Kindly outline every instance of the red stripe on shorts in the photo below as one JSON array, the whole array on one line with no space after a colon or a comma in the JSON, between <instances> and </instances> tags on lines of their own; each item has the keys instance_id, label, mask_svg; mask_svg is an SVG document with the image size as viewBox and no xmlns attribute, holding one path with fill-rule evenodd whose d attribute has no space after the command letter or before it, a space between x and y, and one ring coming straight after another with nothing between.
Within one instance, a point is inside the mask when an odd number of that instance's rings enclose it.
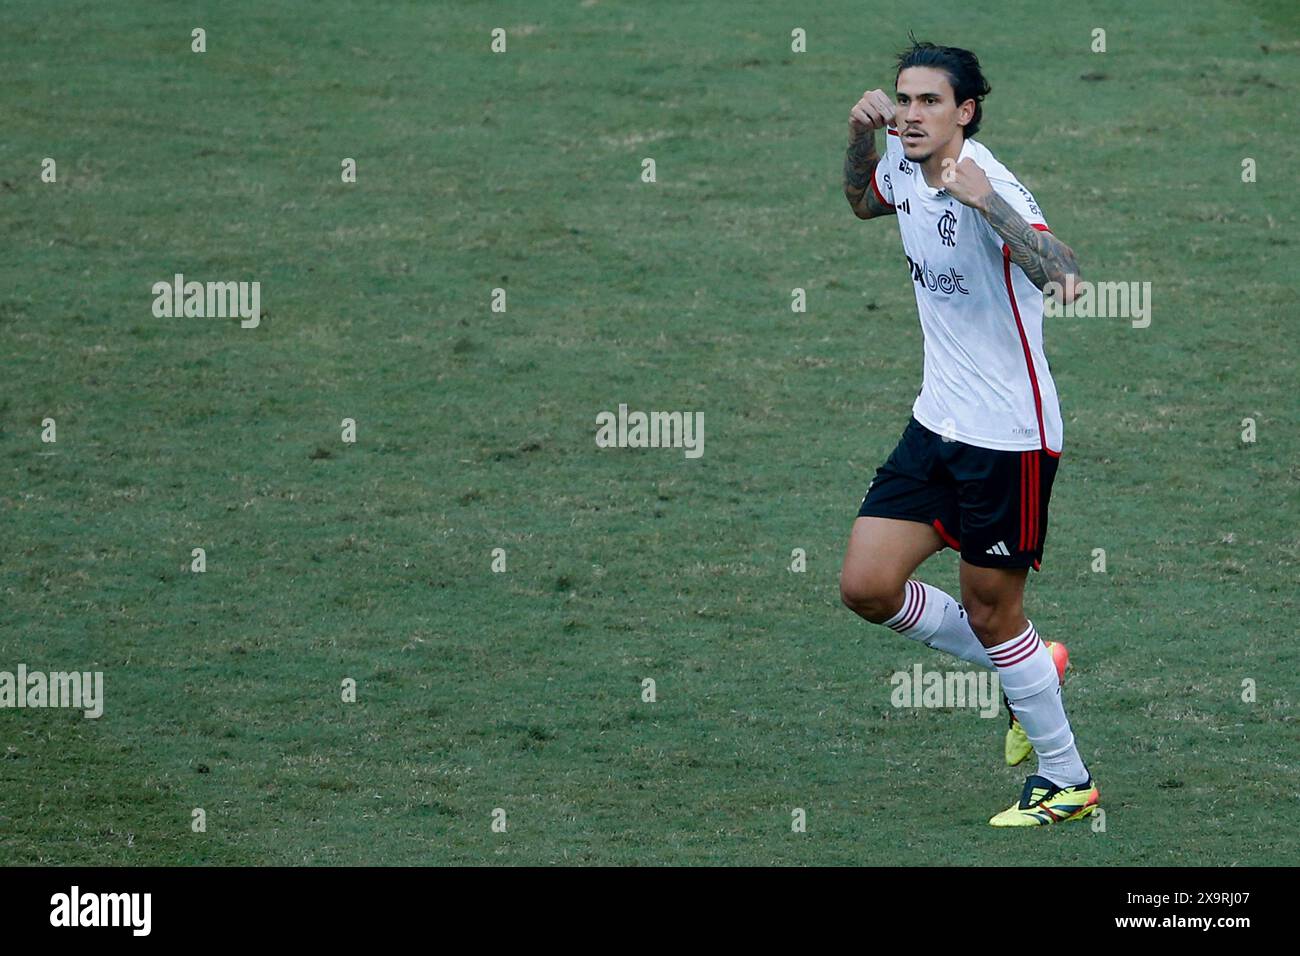
<instances>
[{"instance_id":1,"label":"red stripe on shorts","mask_svg":"<svg viewBox=\"0 0 1300 956\"><path fill-rule=\"evenodd\" d=\"M1035 452L1031 458L1032 467L1031 494L1032 507L1031 514L1031 526L1032 532L1029 550L1037 550L1039 537L1039 517L1040 465L1041 459Z\"/></svg>"}]
</instances>

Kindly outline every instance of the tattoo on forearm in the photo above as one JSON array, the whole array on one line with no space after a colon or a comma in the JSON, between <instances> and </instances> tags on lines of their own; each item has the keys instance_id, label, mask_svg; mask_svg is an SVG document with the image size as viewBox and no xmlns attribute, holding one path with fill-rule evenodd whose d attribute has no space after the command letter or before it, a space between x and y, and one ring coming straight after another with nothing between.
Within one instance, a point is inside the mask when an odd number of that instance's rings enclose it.
<instances>
[{"instance_id":1,"label":"tattoo on forearm","mask_svg":"<svg viewBox=\"0 0 1300 956\"><path fill-rule=\"evenodd\" d=\"M997 193L992 193L983 214L996 233L1006 242L1012 261L1019 265L1035 286L1041 289L1050 281L1064 286L1066 275L1073 275L1077 283L1079 276L1079 268L1073 249L1049 233L1036 230Z\"/></svg>"},{"instance_id":2,"label":"tattoo on forearm","mask_svg":"<svg viewBox=\"0 0 1300 956\"><path fill-rule=\"evenodd\" d=\"M880 202L871 186L872 177L881 157L876 153L874 133L867 133L848 146L844 163L844 190L846 198L857 215L863 218L892 214L893 208Z\"/></svg>"}]
</instances>

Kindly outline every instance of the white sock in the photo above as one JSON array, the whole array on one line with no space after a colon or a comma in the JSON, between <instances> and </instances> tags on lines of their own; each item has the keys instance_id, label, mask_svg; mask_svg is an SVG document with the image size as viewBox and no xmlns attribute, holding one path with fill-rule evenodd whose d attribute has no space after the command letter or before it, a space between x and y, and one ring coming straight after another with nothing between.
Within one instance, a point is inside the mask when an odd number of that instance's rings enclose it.
<instances>
[{"instance_id":1,"label":"white sock","mask_svg":"<svg viewBox=\"0 0 1300 956\"><path fill-rule=\"evenodd\" d=\"M919 641L934 649L940 650L990 670L995 669L991 658L974 633L960 604L945 592L922 582L907 580L903 607L896 615L882 624L911 639Z\"/></svg>"},{"instance_id":2,"label":"white sock","mask_svg":"<svg viewBox=\"0 0 1300 956\"><path fill-rule=\"evenodd\" d=\"M1030 623L1022 634L988 651L997 668L1001 687L1038 757L1038 774L1060 787L1085 783L1089 775L1080 758L1063 704L1058 674L1050 653Z\"/></svg>"}]
</instances>

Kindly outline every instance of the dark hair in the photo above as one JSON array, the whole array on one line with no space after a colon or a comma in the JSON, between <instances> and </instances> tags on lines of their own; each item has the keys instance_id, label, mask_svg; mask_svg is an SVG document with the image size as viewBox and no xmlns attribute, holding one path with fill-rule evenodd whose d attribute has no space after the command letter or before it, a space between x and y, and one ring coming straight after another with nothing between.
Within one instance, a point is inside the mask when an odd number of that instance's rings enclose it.
<instances>
[{"instance_id":1,"label":"dark hair","mask_svg":"<svg viewBox=\"0 0 1300 956\"><path fill-rule=\"evenodd\" d=\"M917 42L914 37L910 37L913 45L899 54L897 76L905 69L912 67L930 67L944 71L947 75L955 93L955 101L958 106L970 99L975 100L975 109L971 121L963 128L964 138L972 137L978 131L982 115L982 99L992 91L982 73L978 59L974 53L964 49Z\"/></svg>"}]
</instances>

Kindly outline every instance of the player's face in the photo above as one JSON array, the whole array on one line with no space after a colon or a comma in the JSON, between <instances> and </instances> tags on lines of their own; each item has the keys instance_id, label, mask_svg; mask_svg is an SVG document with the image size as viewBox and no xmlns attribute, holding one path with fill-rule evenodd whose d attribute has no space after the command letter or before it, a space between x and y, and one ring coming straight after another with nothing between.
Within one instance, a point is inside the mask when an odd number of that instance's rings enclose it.
<instances>
[{"instance_id":1,"label":"player's face","mask_svg":"<svg viewBox=\"0 0 1300 956\"><path fill-rule=\"evenodd\" d=\"M961 127L973 112L973 105L968 111L959 108L955 101L955 93L947 73L931 67L910 67L900 72L896 85L897 106L895 120L906 159L923 164L934 154L942 151L956 137L962 137Z\"/></svg>"}]
</instances>

